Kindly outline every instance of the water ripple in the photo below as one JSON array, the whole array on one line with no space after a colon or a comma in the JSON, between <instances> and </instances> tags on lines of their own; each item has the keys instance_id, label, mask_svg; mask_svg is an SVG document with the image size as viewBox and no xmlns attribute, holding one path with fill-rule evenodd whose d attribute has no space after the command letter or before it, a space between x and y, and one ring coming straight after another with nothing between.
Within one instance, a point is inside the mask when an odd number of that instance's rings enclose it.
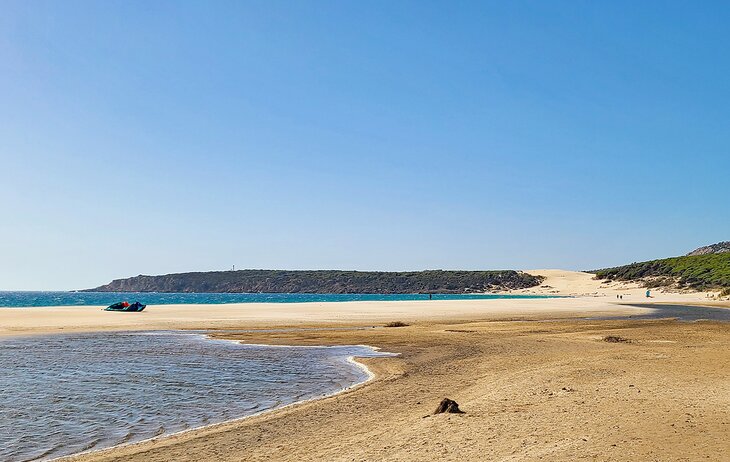
<instances>
[{"instance_id":1,"label":"water ripple","mask_svg":"<svg viewBox=\"0 0 730 462\"><path fill-rule=\"evenodd\" d=\"M382 354L363 346L280 348L210 340L196 333L145 335L137 333L100 333L96 334L70 334L0 340L0 362L4 368L0 381L0 461L42 460L135 441L248 415L278 406L331 393L366 380L366 370L348 361L350 356L374 356Z\"/></svg>"}]
</instances>

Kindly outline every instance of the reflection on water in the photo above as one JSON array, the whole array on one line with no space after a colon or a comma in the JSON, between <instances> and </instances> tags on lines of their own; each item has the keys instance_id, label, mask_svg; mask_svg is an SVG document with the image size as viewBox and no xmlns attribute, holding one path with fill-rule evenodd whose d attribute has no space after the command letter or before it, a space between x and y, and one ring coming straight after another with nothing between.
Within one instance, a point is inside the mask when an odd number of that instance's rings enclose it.
<instances>
[{"instance_id":1,"label":"reflection on water","mask_svg":"<svg viewBox=\"0 0 730 462\"><path fill-rule=\"evenodd\" d=\"M708 306L667 305L661 305L643 304L639 303L634 305L640 308L650 308L654 310L650 313L633 317L632 319L647 319L676 318L682 321L698 321L701 319L705 319L709 321L730 321L730 310L723 308L715 308Z\"/></svg>"},{"instance_id":2,"label":"reflection on water","mask_svg":"<svg viewBox=\"0 0 730 462\"><path fill-rule=\"evenodd\" d=\"M80 334L7 339L0 341L0 362L4 370L0 377L0 461L42 460L94 449L98 449L244 416L301 400L333 393L368 379L366 370L348 361L348 357L385 355L365 346L284 348L246 345L228 341L207 339L201 334L172 332L114 333Z\"/></svg>"},{"instance_id":3,"label":"reflection on water","mask_svg":"<svg viewBox=\"0 0 730 462\"><path fill-rule=\"evenodd\" d=\"M719 321L730 322L730 309L701 306L671 305L666 304L631 304L630 306L641 308L650 308L652 311L645 313L627 316L613 317L596 317L587 319L604 320L636 320L663 319L674 318L680 321L696 321L700 320Z\"/></svg>"}]
</instances>

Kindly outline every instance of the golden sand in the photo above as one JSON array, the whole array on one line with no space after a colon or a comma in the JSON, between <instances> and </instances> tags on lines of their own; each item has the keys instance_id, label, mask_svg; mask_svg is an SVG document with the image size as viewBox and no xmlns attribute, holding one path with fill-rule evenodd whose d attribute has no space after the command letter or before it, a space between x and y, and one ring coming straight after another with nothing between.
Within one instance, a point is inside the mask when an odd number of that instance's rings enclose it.
<instances>
[{"instance_id":1,"label":"golden sand","mask_svg":"<svg viewBox=\"0 0 730 462\"><path fill-rule=\"evenodd\" d=\"M254 343L295 345L366 344L402 354L396 357L362 360L376 375L365 385L329 398L298 404L251 417L140 443L70 458L79 461L422 461L440 460L559 461L575 460L608 461L726 460L730 449L730 324L709 322L645 321L586 321L578 317L641 312L626 303L645 302L640 288L619 287L607 288L580 274L554 274L545 283L562 292L579 292L584 295L570 299L221 305L152 307L141 314L104 312L91 308L0 309L0 335L115 329L159 329L178 328L217 329L212 335ZM382 325L389 321L404 321L412 325L398 328L241 333L226 330L278 326L347 326ZM652 302L702 304L707 294L666 294L657 294ZM444 396L456 400L465 414L430 415ZM630 341L611 344L602 340L611 334ZM615 293L625 294L622 304L617 302Z\"/></svg>"}]
</instances>

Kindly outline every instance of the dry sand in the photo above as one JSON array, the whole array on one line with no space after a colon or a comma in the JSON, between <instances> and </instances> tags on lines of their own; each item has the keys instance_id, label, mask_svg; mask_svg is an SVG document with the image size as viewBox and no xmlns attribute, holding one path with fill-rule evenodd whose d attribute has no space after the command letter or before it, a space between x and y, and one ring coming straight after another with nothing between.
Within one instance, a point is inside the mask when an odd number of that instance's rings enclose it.
<instances>
[{"instance_id":1,"label":"dry sand","mask_svg":"<svg viewBox=\"0 0 730 462\"><path fill-rule=\"evenodd\" d=\"M402 356L362 360L377 376L368 384L329 398L304 403L248 418L128 446L71 458L80 461L367 461L494 460L507 461L626 460L649 461L684 460L726 460L730 449L730 323L651 321L587 321L570 318L609 314L636 313L636 309L616 303L615 292L626 290L623 303L647 301L629 288L604 288L583 275L555 272L545 283L565 292L592 294L572 299L332 303L154 307L140 314L110 313L84 308L0 310L0 328L4 335L106 329L217 328L215 335L257 344L369 344ZM398 328L241 333L224 330L269 326L374 325L399 319L414 325ZM429 415L444 396L458 401L466 415ZM654 301L673 303L702 303L706 294L658 294ZM601 340L611 334L632 340L628 343L608 343Z\"/></svg>"},{"instance_id":2,"label":"dry sand","mask_svg":"<svg viewBox=\"0 0 730 462\"><path fill-rule=\"evenodd\" d=\"M727 371L730 366L730 325L715 323L680 323L672 321L564 321L560 322L473 322L457 324L425 323L416 326L355 331L329 331L220 335L253 343L298 344L370 344L401 353L401 357L364 360L378 376L373 382L350 392L245 419L132 446L79 457L78 461L418 461L447 460L554 461L585 460L614 461L725 460L730 449L730 382ZM467 414L429 416L443 396L456 400ZM631 343L607 343L601 340L606 334L630 338Z\"/></svg>"},{"instance_id":3,"label":"dry sand","mask_svg":"<svg viewBox=\"0 0 730 462\"><path fill-rule=\"evenodd\" d=\"M506 293L523 294L563 295L586 297L615 297L618 293L624 297L623 302L642 300L646 300L645 293L647 289L636 283L621 281L595 280L593 274L582 272L568 271L556 269L539 269L524 271L529 274L545 276L545 280L539 287L510 291ZM665 288L651 289L652 302L681 302L706 301L715 296L717 292L690 292L681 293Z\"/></svg>"},{"instance_id":4,"label":"dry sand","mask_svg":"<svg viewBox=\"0 0 730 462\"><path fill-rule=\"evenodd\" d=\"M497 319L529 319L538 316L558 317L588 315L634 314L643 311L637 308L616 304L614 299L571 298L567 299L501 299L488 300L364 302L304 303L251 303L216 305L165 305L153 306L140 313L116 313L103 311L101 307L61 307L6 309L0 310L0 335L15 335L77 331L167 329L236 328L243 326L252 326L343 325L348 324L372 325L394 320L413 322L418 321Z\"/></svg>"},{"instance_id":5,"label":"dry sand","mask_svg":"<svg viewBox=\"0 0 730 462\"><path fill-rule=\"evenodd\" d=\"M498 299L488 300L369 302L306 303L283 304L279 303L253 303L214 305L154 305L141 313L112 313L103 311L101 307L48 307L0 310L0 336L79 331L169 329L239 328L243 326L293 326L306 324L329 325L356 324L363 325L398 320L410 322L421 321L461 321L487 319L520 319L623 315L642 313L641 309L629 306L633 303L707 303L707 293L655 293L652 299L645 299L645 290L625 283L602 284L587 273L558 270L534 270L529 273L546 275L543 287L511 292L517 294L571 295L576 298L552 299ZM616 294L621 294L623 299L617 300Z\"/></svg>"}]
</instances>

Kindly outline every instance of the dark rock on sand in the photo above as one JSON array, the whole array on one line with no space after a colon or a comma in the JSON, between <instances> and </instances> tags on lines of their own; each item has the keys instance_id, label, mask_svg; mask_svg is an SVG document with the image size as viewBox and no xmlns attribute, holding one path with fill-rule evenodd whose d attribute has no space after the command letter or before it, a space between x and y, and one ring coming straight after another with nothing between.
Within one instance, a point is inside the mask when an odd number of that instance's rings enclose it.
<instances>
[{"instance_id":1,"label":"dark rock on sand","mask_svg":"<svg viewBox=\"0 0 730 462\"><path fill-rule=\"evenodd\" d=\"M440 403L436 410L435 409L434 414L449 413L463 414L465 411L460 410L457 402L447 398L444 398Z\"/></svg>"}]
</instances>

